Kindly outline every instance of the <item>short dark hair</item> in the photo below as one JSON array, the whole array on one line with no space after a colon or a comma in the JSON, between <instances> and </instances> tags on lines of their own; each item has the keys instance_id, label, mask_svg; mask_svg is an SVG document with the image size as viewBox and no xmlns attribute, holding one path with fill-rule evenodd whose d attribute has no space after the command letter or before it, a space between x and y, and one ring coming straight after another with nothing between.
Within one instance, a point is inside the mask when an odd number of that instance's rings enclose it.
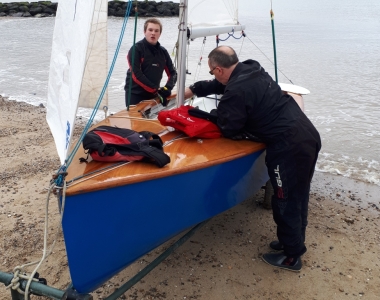
<instances>
[{"instance_id":1,"label":"short dark hair","mask_svg":"<svg viewBox=\"0 0 380 300\"><path fill-rule=\"evenodd\" d=\"M144 33L147 29L148 25L148 23L151 23L156 24L160 26L160 33L162 33L162 23L156 18L150 18L146 20L144 24Z\"/></svg>"},{"instance_id":2,"label":"short dark hair","mask_svg":"<svg viewBox=\"0 0 380 300\"><path fill-rule=\"evenodd\" d=\"M232 48L228 46L219 46L211 51L208 56L208 57L210 61L210 65L213 67L219 66L224 68L228 68L232 66L238 62L239 61L236 53L233 48Z\"/></svg>"}]
</instances>

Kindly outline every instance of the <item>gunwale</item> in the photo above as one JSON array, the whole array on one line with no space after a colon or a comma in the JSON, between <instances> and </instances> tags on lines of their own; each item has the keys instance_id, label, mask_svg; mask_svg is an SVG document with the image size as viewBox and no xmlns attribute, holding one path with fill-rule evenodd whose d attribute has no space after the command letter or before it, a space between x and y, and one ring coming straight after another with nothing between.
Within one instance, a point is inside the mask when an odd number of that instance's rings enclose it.
<instances>
[{"instance_id":1,"label":"gunwale","mask_svg":"<svg viewBox=\"0 0 380 300\"><path fill-rule=\"evenodd\" d=\"M160 124L158 120L153 120L140 117L157 103L155 100L141 102L135 106L131 106L129 110L124 110L108 117L89 129L102 125L115 126L125 128L129 128L138 131L146 130L158 134L166 145L164 148L165 153L170 156L171 162L162 168L157 167L155 164L146 162L128 162L120 164L99 162L92 161L90 157L88 163L72 163L67 170L66 182L69 182L66 192L67 196L96 191L139 182L172 176L179 174L213 166L227 162L265 149L265 144L248 141L234 141L226 138L210 139L189 138L178 131L170 131L167 127ZM81 146L74 157L73 162L78 162L80 157L86 157L84 150Z\"/></svg>"}]
</instances>

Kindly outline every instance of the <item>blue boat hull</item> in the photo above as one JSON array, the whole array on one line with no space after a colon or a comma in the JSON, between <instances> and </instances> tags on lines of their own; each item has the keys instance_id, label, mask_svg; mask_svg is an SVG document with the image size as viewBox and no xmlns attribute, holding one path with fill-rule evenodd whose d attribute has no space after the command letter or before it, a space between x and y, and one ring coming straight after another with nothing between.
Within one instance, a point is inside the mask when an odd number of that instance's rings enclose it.
<instances>
[{"instance_id":1,"label":"blue boat hull","mask_svg":"<svg viewBox=\"0 0 380 300\"><path fill-rule=\"evenodd\" d=\"M264 161L265 152L262 150L246 156L214 166L176 175L103 190L70 196L66 198L63 222L63 229L70 272L73 285L79 293L88 293L93 291L104 282L139 258L181 232L234 206L254 195L268 179L267 172Z\"/></svg>"}]
</instances>

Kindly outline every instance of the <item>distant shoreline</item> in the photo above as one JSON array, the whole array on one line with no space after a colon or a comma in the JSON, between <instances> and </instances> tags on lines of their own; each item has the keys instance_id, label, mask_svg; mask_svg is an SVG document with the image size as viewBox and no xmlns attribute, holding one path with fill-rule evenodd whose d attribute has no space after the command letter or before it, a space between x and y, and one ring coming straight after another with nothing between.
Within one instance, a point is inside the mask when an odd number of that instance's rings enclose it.
<instances>
[{"instance_id":1,"label":"distant shoreline","mask_svg":"<svg viewBox=\"0 0 380 300\"><path fill-rule=\"evenodd\" d=\"M57 2L45 1L40 1L38 2L22 2L0 3L0 17L51 17L55 16L58 4ZM171 17L179 15L179 3L167 2L145 1L138 1L138 13L140 17ZM119 1L110 1L108 4L108 16L121 17L125 16L128 3ZM135 10L131 8L130 15L131 16L135 15Z\"/></svg>"}]
</instances>

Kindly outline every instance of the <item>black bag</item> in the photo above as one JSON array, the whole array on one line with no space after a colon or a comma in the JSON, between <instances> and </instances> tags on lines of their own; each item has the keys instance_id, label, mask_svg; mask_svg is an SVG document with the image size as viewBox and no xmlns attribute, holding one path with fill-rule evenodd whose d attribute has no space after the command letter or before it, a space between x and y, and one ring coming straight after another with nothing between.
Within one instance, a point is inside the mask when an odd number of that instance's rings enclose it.
<instances>
[{"instance_id":1,"label":"black bag","mask_svg":"<svg viewBox=\"0 0 380 300\"><path fill-rule=\"evenodd\" d=\"M217 124L217 120L218 118L216 109L211 110L210 113L208 113L197 108L192 108L188 110L189 115L207 120L215 124ZM249 140L257 142L262 142L262 140L248 132L243 132L236 135L231 138L233 140Z\"/></svg>"},{"instance_id":2,"label":"black bag","mask_svg":"<svg viewBox=\"0 0 380 300\"><path fill-rule=\"evenodd\" d=\"M164 166L170 162L170 157L164 153L162 140L158 135L148 131L137 132L133 130L124 128L120 128L109 126L99 126L86 134L83 140L83 147L95 161L111 162L126 161L138 161L145 160L152 161L160 167ZM87 161L87 159L81 158L80 161Z\"/></svg>"},{"instance_id":3,"label":"black bag","mask_svg":"<svg viewBox=\"0 0 380 300\"><path fill-rule=\"evenodd\" d=\"M209 113L205 111L203 111L197 108L192 108L188 110L189 115L203 119L207 120L215 124L217 124L217 110L215 109L211 110L211 112Z\"/></svg>"}]
</instances>

